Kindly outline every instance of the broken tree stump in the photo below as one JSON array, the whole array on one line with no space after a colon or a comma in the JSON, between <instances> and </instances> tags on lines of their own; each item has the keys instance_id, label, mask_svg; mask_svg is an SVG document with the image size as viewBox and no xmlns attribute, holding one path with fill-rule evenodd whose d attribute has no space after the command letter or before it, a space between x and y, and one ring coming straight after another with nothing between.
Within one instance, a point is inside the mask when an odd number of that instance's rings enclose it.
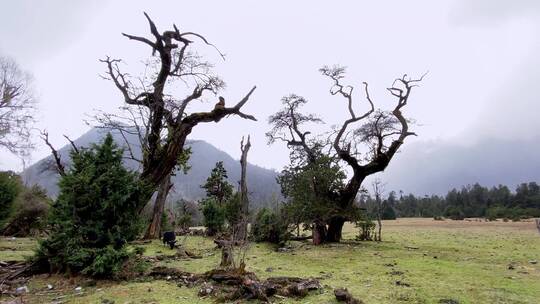
<instances>
[{"instance_id":1,"label":"broken tree stump","mask_svg":"<svg viewBox=\"0 0 540 304\"><path fill-rule=\"evenodd\" d=\"M234 264L233 257L233 253L232 251L233 249L231 244L226 244L221 247L221 258L220 267L226 268L230 267Z\"/></svg>"},{"instance_id":2,"label":"broken tree stump","mask_svg":"<svg viewBox=\"0 0 540 304\"><path fill-rule=\"evenodd\" d=\"M334 294L338 302L344 302L347 304L363 304L363 301L360 300L353 297L346 288L339 288L334 290Z\"/></svg>"}]
</instances>

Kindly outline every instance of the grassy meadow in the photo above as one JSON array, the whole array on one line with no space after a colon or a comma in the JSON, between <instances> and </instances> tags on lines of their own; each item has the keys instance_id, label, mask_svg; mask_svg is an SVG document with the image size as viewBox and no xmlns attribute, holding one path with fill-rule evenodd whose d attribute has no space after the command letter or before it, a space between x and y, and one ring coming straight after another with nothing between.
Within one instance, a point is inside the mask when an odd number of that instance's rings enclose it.
<instances>
[{"instance_id":1,"label":"grassy meadow","mask_svg":"<svg viewBox=\"0 0 540 304\"><path fill-rule=\"evenodd\" d=\"M344 242L314 247L308 242L291 242L291 252L277 252L275 247L268 244L251 243L247 258L247 268L262 278L270 276L318 277L325 288L321 293L314 293L303 299L275 299L277 303L336 303L333 294L333 288L346 287L355 296L368 304L389 303L540 303L540 264L534 262L540 260L540 235L532 222L437 221L430 219L399 219L383 222L383 242L358 242L353 240L357 232L353 225L346 225ZM197 296L198 288L179 287L173 282L162 280L153 280L137 282L123 282L101 281L89 283L83 278L67 278L57 275L33 277L28 284L30 292L21 298L26 303L100 303L104 300L111 300L118 303L214 303L212 298L201 298ZM200 274L219 265L220 252L209 238L190 236L182 239L187 249L202 256L202 259L177 260L163 260L155 263ZM0 260L19 260L32 253L36 239L0 239ZM175 253L157 241L144 245L148 256L169 255ZM83 286L82 292L75 292L76 286ZM52 290L47 290L47 284L54 286ZM2 301L11 300L4 297Z\"/></svg>"}]
</instances>

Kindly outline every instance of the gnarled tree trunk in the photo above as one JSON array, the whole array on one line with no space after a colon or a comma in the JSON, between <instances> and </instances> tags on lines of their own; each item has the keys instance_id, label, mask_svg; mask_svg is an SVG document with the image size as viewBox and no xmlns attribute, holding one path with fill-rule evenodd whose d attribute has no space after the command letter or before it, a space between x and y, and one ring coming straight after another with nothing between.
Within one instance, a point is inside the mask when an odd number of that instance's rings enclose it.
<instances>
[{"instance_id":1,"label":"gnarled tree trunk","mask_svg":"<svg viewBox=\"0 0 540 304\"><path fill-rule=\"evenodd\" d=\"M327 240L327 228L325 224L320 221L317 221L313 223L312 230L312 235L313 239L312 241L314 245L319 245L326 242Z\"/></svg>"},{"instance_id":2,"label":"gnarled tree trunk","mask_svg":"<svg viewBox=\"0 0 540 304\"><path fill-rule=\"evenodd\" d=\"M192 60L193 56L186 56L192 53L190 45L195 41L188 39L193 37L201 40L207 45L216 47L201 35L193 32L182 32L174 25L172 30L167 30L160 33L156 25L145 12L152 38L122 34L129 39L141 43L149 47L157 60L150 66L157 71L148 80L137 86L128 74L120 71L119 64L120 60L107 57L101 61L106 64L107 76L121 93L127 108L143 108L136 111L147 113L133 120L133 111L128 114L127 119L135 123L134 128L144 130L144 135L140 139L143 148L142 159L138 160L142 165L142 169L139 179L144 182L143 196L148 200L141 199L137 207L139 211L143 209L153 193L160 188L168 176L177 165L187 137L197 125L203 123L218 122L222 119L231 115L235 115L245 119L256 120L254 116L241 112L242 108L256 88L252 88L241 100L231 107L225 107L223 99L210 111L188 113L188 109L191 103L198 100L207 92L215 92L223 88L224 82L209 71L210 65L204 61ZM184 98L175 98L169 95L166 88L174 79L186 82L197 81L193 91ZM151 233L158 229L160 218L152 221ZM125 129L121 121L113 124L114 129ZM107 119L101 121L110 122L111 116ZM161 202L154 208L161 208ZM134 132L130 125L129 131ZM112 116L115 121L117 116Z\"/></svg>"},{"instance_id":3,"label":"gnarled tree trunk","mask_svg":"<svg viewBox=\"0 0 540 304\"><path fill-rule=\"evenodd\" d=\"M169 174L163 181L159 186L157 196L154 204L151 223L149 225L145 234L144 239L158 239L161 234L161 230L162 218L164 210L165 203L171 186L171 174Z\"/></svg>"},{"instance_id":4,"label":"gnarled tree trunk","mask_svg":"<svg viewBox=\"0 0 540 304\"><path fill-rule=\"evenodd\" d=\"M331 218L328 223L328 230L326 240L328 242L340 242L342 237L342 230L345 222L345 218L340 216L336 216Z\"/></svg>"}]
</instances>

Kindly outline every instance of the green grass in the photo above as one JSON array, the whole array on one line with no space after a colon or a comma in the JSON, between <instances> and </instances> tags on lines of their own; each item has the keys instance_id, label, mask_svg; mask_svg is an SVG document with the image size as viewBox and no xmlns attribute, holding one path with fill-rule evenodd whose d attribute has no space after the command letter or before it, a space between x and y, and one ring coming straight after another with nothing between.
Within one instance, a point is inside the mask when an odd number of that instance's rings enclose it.
<instances>
[{"instance_id":1,"label":"green grass","mask_svg":"<svg viewBox=\"0 0 540 304\"><path fill-rule=\"evenodd\" d=\"M293 252L277 253L270 244L252 244L247 257L247 268L262 278L270 276L285 276L318 277L325 287L321 293L313 294L301 300L284 300L279 303L334 303L333 288L344 287L366 303L438 303L440 299L453 299L463 303L540 303L540 264L530 264L529 260L540 260L540 236L532 223L511 223L459 222L405 219L386 223L383 229L383 243L353 241L356 231L352 225L346 226L344 243L325 245L316 247L304 242L292 242ZM198 299L197 288L178 287L172 282L160 281L134 283L98 282L98 286L85 288L83 296L73 295L67 298L72 303L98 303L104 298L124 304L129 298L130 303L212 303L212 299ZM198 273L212 269L219 263L220 253L209 238L190 237L185 240L185 247L204 257L200 259L159 261L158 264ZM72 295L76 282L65 283L66 279L54 276L50 278L41 277L33 279L29 287L37 292L53 279L59 285L66 284L66 292ZM152 256L174 253L158 241L146 245L145 255ZM35 302L50 302L51 297L32 297ZM21 249L31 250L32 241L24 240ZM5 260L14 253L0 252L0 260ZM407 283L410 287L396 285L396 281ZM507 269L510 262L516 267L512 270ZM406 246L419 248L408 250ZM266 271L271 266L272 272Z\"/></svg>"},{"instance_id":2,"label":"green grass","mask_svg":"<svg viewBox=\"0 0 540 304\"><path fill-rule=\"evenodd\" d=\"M0 237L0 261L21 261L25 260L25 258L33 255L33 251L36 246L36 240L29 238L18 238L4 237Z\"/></svg>"}]
</instances>

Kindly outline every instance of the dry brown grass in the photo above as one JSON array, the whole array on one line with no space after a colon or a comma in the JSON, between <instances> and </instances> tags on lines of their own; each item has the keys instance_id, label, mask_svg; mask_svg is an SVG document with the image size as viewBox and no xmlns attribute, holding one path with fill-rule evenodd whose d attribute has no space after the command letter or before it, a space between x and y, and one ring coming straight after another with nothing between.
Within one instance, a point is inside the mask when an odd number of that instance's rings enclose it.
<instances>
[{"instance_id":1,"label":"dry brown grass","mask_svg":"<svg viewBox=\"0 0 540 304\"><path fill-rule=\"evenodd\" d=\"M387 221L383 221L383 227L390 229L396 229L402 227L421 229L423 228L428 229L498 229L513 230L528 231L538 233L533 219L524 220L517 222L513 222L511 221L505 222L501 220L493 221L488 221L478 218L473 218L457 221L447 219L443 221L438 221L433 219L423 218L402 218L397 220Z\"/></svg>"}]
</instances>

